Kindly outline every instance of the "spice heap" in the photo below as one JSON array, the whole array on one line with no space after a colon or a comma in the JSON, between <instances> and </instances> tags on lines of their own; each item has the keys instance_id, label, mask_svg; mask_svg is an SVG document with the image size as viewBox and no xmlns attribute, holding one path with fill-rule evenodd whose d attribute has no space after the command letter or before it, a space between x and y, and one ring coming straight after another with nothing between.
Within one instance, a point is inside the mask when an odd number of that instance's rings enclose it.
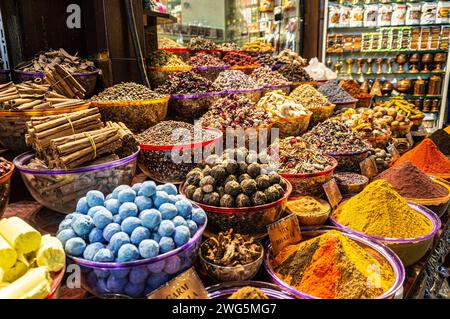
<instances>
[{"instance_id":1,"label":"spice heap","mask_svg":"<svg viewBox=\"0 0 450 319\"><path fill-rule=\"evenodd\" d=\"M231 128L248 128L267 127L272 124L272 119L268 113L263 109L259 107L254 103L242 96L234 94L221 98L213 104L208 112L204 114L200 120L203 128L216 128L223 131L230 127Z\"/></svg>"},{"instance_id":2,"label":"spice heap","mask_svg":"<svg viewBox=\"0 0 450 319\"><path fill-rule=\"evenodd\" d=\"M228 231L219 233L218 237L211 238L202 245L202 257L207 261L215 265L226 267L232 267L240 265L246 265L252 263L262 256L262 246L252 236L238 234L233 231L233 228Z\"/></svg>"},{"instance_id":3,"label":"spice heap","mask_svg":"<svg viewBox=\"0 0 450 319\"><path fill-rule=\"evenodd\" d=\"M193 50L216 50L217 48L217 46L212 40L203 38L204 37L192 37L188 45L189 48Z\"/></svg>"},{"instance_id":4,"label":"spice heap","mask_svg":"<svg viewBox=\"0 0 450 319\"><path fill-rule=\"evenodd\" d=\"M271 114L274 119L279 119L294 118L306 115L312 113L305 109L302 105L298 103L290 97L285 95L281 90L278 90L267 93L263 98L261 98L257 105Z\"/></svg>"},{"instance_id":5,"label":"spice heap","mask_svg":"<svg viewBox=\"0 0 450 319\"><path fill-rule=\"evenodd\" d=\"M159 50L154 52L150 53L147 59L148 64L150 67L165 68L182 67L186 67L188 66L180 57L173 53L167 51Z\"/></svg>"},{"instance_id":6,"label":"spice heap","mask_svg":"<svg viewBox=\"0 0 450 319\"><path fill-rule=\"evenodd\" d=\"M313 145L298 137L289 137L284 139L278 139L270 148L270 154L279 154L279 158L276 156L272 156L272 160L276 162L279 161L279 165L278 172L282 174L309 174L321 172L329 170L333 167L334 161L331 157L326 156Z\"/></svg>"},{"instance_id":7,"label":"spice heap","mask_svg":"<svg viewBox=\"0 0 450 319\"><path fill-rule=\"evenodd\" d=\"M268 54L259 54L255 57L257 64L265 66L273 66L277 64L278 62L278 60L270 53L266 53Z\"/></svg>"},{"instance_id":8,"label":"spice heap","mask_svg":"<svg viewBox=\"0 0 450 319\"><path fill-rule=\"evenodd\" d=\"M253 71L250 77L256 82L262 86L270 86L289 85L289 82L284 76L277 72L266 66L265 67L261 67Z\"/></svg>"},{"instance_id":9,"label":"spice heap","mask_svg":"<svg viewBox=\"0 0 450 319\"><path fill-rule=\"evenodd\" d=\"M436 131L430 136L429 135L429 139L434 142L434 143L444 155L450 155L450 134L445 131L446 130L440 129Z\"/></svg>"},{"instance_id":10,"label":"spice heap","mask_svg":"<svg viewBox=\"0 0 450 319\"><path fill-rule=\"evenodd\" d=\"M169 49L172 48L183 48L183 46L173 40L166 37L164 37L158 36L158 48L162 49L165 48Z\"/></svg>"},{"instance_id":11,"label":"spice heap","mask_svg":"<svg viewBox=\"0 0 450 319\"><path fill-rule=\"evenodd\" d=\"M356 80L342 80L339 84L344 90L354 98L359 99L367 99L371 98L371 95L362 91L359 84Z\"/></svg>"},{"instance_id":12,"label":"spice heap","mask_svg":"<svg viewBox=\"0 0 450 319\"><path fill-rule=\"evenodd\" d=\"M161 98L165 97L165 96L155 92L143 85L132 82L127 82L115 85L106 89L99 94L91 98L91 101L97 102L120 101L131 101L152 100Z\"/></svg>"},{"instance_id":13,"label":"spice heap","mask_svg":"<svg viewBox=\"0 0 450 319\"><path fill-rule=\"evenodd\" d=\"M313 86L308 84L304 84L297 87L290 95L295 101L302 104L307 108L317 108L330 106L332 105L327 98L317 91Z\"/></svg>"},{"instance_id":14,"label":"spice heap","mask_svg":"<svg viewBox=\"0 0 450 319\"><path fill-rule=\"evenodd\" d=\"M269 297L260 290L260 289L252 287L243 287L237 291L232 294L228 299L238 299L240 300L251 299L255 300L260 299L269 299Z\"/></svg>"},{"instance_id":15,"label":"spice heap","mask_svg":"<svg viewBox=\"0 0 450 319\"><path fill-rule=\"evenodd\" d=\"M156 92L163 94L173 95L196 94L218 92L220 91L219 86L217 86L207 79L192 71L184 71L182 72L177 72L170 74L167 81L156 89Z\"/></svg>"},{"instance_id":16,"label":"spice heap","mask_svg":"<svg viewBox=\"0 0 450 319\"><path fill-rule=\"evenodd\" d=\"M408 239L421 237L429 234L432 229L432 222L425 216L411 208L406 201L393 188L387 181L381 179L375 181L370 184L360 193L347 201L334 213L334 217L339 224L349 228L369 235L387 238L391 238Z\"/></svg>"},{"instance_id":17,"label":"spice heap","mask_svg":"<svg viewBox=\"0 0 450 319\"><path fill-rule=\"evenodd\" d=\"M408 161L390 168L377 176L377 179L383 179L390 183L395 190L402 196L406 198L417 199L425 199L442 198L449 195L449 191L443 186L435 182L423 172L418 169L415 165Z\"/></svg>"},{"instance_id":18,"label":"spice heap","mask_svg":"<svg viewBox=\"0 0 450 319\"><path fill-rule=\"evenodd\" d=\"M277 173L268 173L268 166L256 163L253 159L258 154L251 154L247 151L243 151L247 162L242 162L229 158L219 159L201 169L197 168L190 172L187 176L185 192L187 197L196 202L210 206L228 208L246 208L255 206L259 206L275 202L284 197L287 185Z\"/></svg>"},{"instance_id":19,"label":"spice heap","mask_svg":"<svg viewBox=\"0 0 450 319\"><path fill-rule=\"evenodd\" d=\"M388 124L384 121L380 120L376 118L371 110L361 110L349 109L340 115L340 119L347 125L360 134L361 137L367 138L387 136L390 136L391 134Z\"/></svg>"},{"instance_id":20,"label":"spice heap","mask_svg":"<svg viewBox=\"0 0 450 319\"><path fill-rule=\"evenodd\" d=\"M277 58L279 62L279 63L288 64L295 64L296 66L305 67L308 65L308 61L300 56L295 52L289 49L284 49L284 50L280 52Z\"/></svg>"},{"instance_id":21,"label":"spice heap","mask_svg":"<svg viewBox=\"0 0 450 319\"><path fill-rule=\"evenodd\" d=\"M337 81L330 81L320 86L319 86L317 90L323 95L332 103L340 103L353 102L356 100L350 95L340 86L339 85Z\"/></svg>"},{"instance_id":22,"label":"spice heap","mask_svg":"<svg viewBox=\"0 0 450 319\"><path fill-rule=\"evenodd\" d=\"M12 167L11 163L7 161L7 160L2 157L0 157L0 178L1 178L8 173L9 173Z\"/></svg>"},{"instance_id":23,"label":"spice heap","mask_svg":"<svg viewBox=\"0 0 450 319\"><path fill-rule=\"evenodd\" d=\"M263 40L256 39L255 40L248 42L242 47L242 50L246 51L257 52L272 52L275 50L274 49L271 43L262 41Z\"/></svg>"},{"instance_id":24,"label":"spice heap","mask_svg":"<svg viewBox=\"0 0 450 319\"><path fill-rule=\"evenodd\" d=\"M301 67L297 64L287 64L279 69L278 72L282 74L285 77L291 82L296 82L294 83L303 82L312 82L313 80L307 72Z\"/></svg>"},{"instance_id":25,"label":"spice heap","mask_svg":"<svg viewBox=\"0 0 450 319\"><path fill-rule=\"evenodd\" d=\"M217 48L220 50L227 51L238 51L242 49L235 43L225 42L227 43L223 43L219 44Z\"/></svg>"},{"instance_id":26,"label":"spice heap","mask_svg":"<svg viewBox=\"0 0 450 319\"><path fill-rule=\"evenodd\" d=\"M319 124L303 136L306 141L316 146L325 153L332 154L343 154L366 151L370 149L370 147L358 134L354 132L347 126L338 120L334 119L330 119Z\"/></svg>"},{"instance_id":27,"label":"spice heap","mask_svg":"<svg viewBox=\"0 0 450 319\"><path fill-rule=\"evenodd\" d=\"M52 91L48 85L42 84L37 84L30 82L25 82L17 84L10 82L0 86L0 110L17 111L40 110L69 108L79 106L84 104L87 102L80 99L72 99Z\"/></svg>"},{"instance_id":28,"label":"spice heap","mask_svg":"<svg viewBox=\"0 0 450 319\"><path fill-rule=\"evenodd\" d=\"M38 72L42 73L49 67L51 68L57 65L63 66L68 72L72 74L77 73L84 73L96 71L95 67L94 62L81 58L75 55L71 55L62 48L58 50L51 50L47 52L40 53L33 58L32 60L18 64L15 69L27 72Z\"/></svg>"},{"instance_id":29,"label":"spice heap","mask_svg":"<svg viewBox=\"0 0 450 319\"><path fill-rule=\"evenodd\" d=\"M331 210L331 206L324 200L308 196L304 196L299 199L288 201L287 206L288 211L292 214L298 216L301 225L319 225L324 223L328 217Z\"/></svg>"},{"instance_id":30,"label":"spice heap","mask_svg":"<svg viewBox=\"0 0 450 319\"><path fill-rule=\"evenodd\" d=\"M214 55L203 52L198 52L188 60L188 64L196 68L207 67L223 67L228 66L224 62L215 56Z\"/></svg>"},{"instance_id":31,"label":"spice heap","mask_svg":"<svg viewBox=\"0 0 450 319\"><path fill-rule=\"evenodd\" d=\"M450 161L437 147L430 139L425 139L421 143L411 150L404 154L398 159L394 163L394 165L398 165L407 161L409 161L421 170L426 173L430 175L450 175Z\"/></svg>"},{"instance_id":32,"label":"spice heap","mask_svg":"<svg viewBox=\"0 0 450 319\"><path fill-rule=\"evenodd\" d=\"M390 100L380 104L380 107L388 110L393 109L396 111L397 116L402 116L402 119L408 119L412 121L414 120L423 119L425 116L420 110L415 107L415 105L409 102L401 97L392 97ZM398 121L401 122L403 121Z\"/></svg>"},{"instance_id":33,"label":"spice heap","mask_svg":"<svg viewBox=\"0 0 450 319\"><path fill-rule=\"evenodd\" d=\"M259 84L250 77L243 72L239 70L226 70L221 72L217 78L214 83L216 86L221 88L224 90L245 90L258 89L262 86Z\"/></svg>"},{"instance_id":34,"label":"spice heap","mask_svg":"<svg viewBox=\"0 0 450 319\"><path fill-rule=\"evenodd\" d=\"M388 290L394 282L394 274L391 268L377 259L373 254L349 238L337 231L332 230L322 235L285 248L272 260L272 265L277 276L292 287L304 293L318 298L331 299L360 299L374 298L380 296ZM371 284L374 277L376 277L379 285Z\"/></svg>"},{"instance_id":35,"label":"spice heap","mask_svg":"<svg viewBox=\"0 0 450 319\"><path fill-rule=\"evenodd\" d=\"M233 66L248 66L257 65L256 60L252 57L242 52L238 51L233 51L226 53L222 60L228 65Z\"/></svg>"}]
</instances>

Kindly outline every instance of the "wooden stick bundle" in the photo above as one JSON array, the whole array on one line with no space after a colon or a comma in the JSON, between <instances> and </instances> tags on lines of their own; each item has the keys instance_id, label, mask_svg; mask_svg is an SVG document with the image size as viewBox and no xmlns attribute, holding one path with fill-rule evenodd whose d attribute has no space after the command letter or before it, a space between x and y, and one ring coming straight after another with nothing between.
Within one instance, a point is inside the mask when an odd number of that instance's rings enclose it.
<instances>
[{"instance_id":1,"label":"wooden stick bundle","mask_svg":"<svg viewBox=\"0 0 450 319\"><path fill-rule=\"evenodd\" d=\"M82 85L62 66L57 64L46 69L46 75L44 79L52 88L57 93L67 97L74 98L82 99L86 96L86 91Z\"/></svg>"}]
</instances>

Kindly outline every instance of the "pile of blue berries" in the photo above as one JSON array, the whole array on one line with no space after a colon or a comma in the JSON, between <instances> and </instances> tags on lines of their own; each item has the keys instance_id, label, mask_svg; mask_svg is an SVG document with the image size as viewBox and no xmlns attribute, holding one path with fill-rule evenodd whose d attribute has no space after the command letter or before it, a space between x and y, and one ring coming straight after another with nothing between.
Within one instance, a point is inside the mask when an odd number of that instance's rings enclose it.
<instances>
[{"instance_id":1,"label":"pile of blue berries","mask_svg":"<svg viewBox=\"0 0 450 319\"><path fill-rule=\"evenodd\" d=\"M206 213L200 208L194 208L190 202L183 196L178 194L177 188L173 184L157 185L153 182L148 181L131 186L121 185L106 197L100 191L90 191L78 201L76 212L68 215L60 224L57 236L62 243L68 255L83 258L90 261L99 262L118 262L123 263L143 259L152 258L169 252L188 243L202 225L206 223Z\"/></svg>"}]
</instances>

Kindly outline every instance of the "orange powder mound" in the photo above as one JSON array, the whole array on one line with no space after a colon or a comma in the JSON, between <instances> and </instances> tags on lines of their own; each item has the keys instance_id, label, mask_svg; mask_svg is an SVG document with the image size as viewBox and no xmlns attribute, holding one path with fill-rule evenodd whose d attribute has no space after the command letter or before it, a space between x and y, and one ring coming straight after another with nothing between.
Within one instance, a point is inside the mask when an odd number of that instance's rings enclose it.
<instances>
[{"instance_id":1,"label":"orange powder mound","mask_svg":"<svg viewBox=\"0 0 450 319\"><path fill-rule=\"evenodd\" d=\"M450 174L450 161L437 147L430 139L426 139L414 148L406 153L393 163L396 165L409 161L426 173L431 174Z\"/></svg>"},{"instance_id":2,"label":"orange powder mound","mask_svg":"<svg viewBox=\"0 0 450 319\"><path fill-rule=\"evenodd\" d=\"M449 126L444 129L447 133L449 133L450 135L450 126Z\"/></svg>"},{"instance_id":3,"label":"orange powder mound","mask_svg":"<svg viewBox=\"0 0 450 319\"><path fill-rule=\"evenodd\" d=\"M341 273L336 256L336 254L338 243L338 238L333 238L323 243L314 254L310 265L305 272L299 286L299 290L311 295L321 298L331 299L336 297L337 286L341 277Z\"/></svg>"}]
</instances>

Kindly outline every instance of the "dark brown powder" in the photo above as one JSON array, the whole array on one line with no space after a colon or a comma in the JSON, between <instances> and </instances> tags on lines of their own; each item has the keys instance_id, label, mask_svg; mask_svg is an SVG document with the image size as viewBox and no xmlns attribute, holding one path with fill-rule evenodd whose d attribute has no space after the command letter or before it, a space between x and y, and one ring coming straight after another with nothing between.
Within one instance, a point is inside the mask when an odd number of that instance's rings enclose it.
<instances>
[{"instance_id":1,"label":"dark brown powder","mask_svg":"<svg viewBox=\"0 0 450 319\"><path fill-rule=\"evenodd\" d=\"M412 163L407 161L398 165L394 166L377 176L377 179L383 179L390 183L397 192L402 196L406 198L425 199L441 198L447 196L449 193L445 187L440 185L435 182Z\"/></svg>"},{"instance_id":2,"label":"dark brown powder","mask_svg":"<svg viewBox=\"0 0 450 319\"><path fill-rule=\"evenodd\" d=\"M441 152L446 155L450 155L450 134L448 134L445 130L441 129L433 133L429 138L430 139L434 142Z\"/></svg>"}]
</instances>

